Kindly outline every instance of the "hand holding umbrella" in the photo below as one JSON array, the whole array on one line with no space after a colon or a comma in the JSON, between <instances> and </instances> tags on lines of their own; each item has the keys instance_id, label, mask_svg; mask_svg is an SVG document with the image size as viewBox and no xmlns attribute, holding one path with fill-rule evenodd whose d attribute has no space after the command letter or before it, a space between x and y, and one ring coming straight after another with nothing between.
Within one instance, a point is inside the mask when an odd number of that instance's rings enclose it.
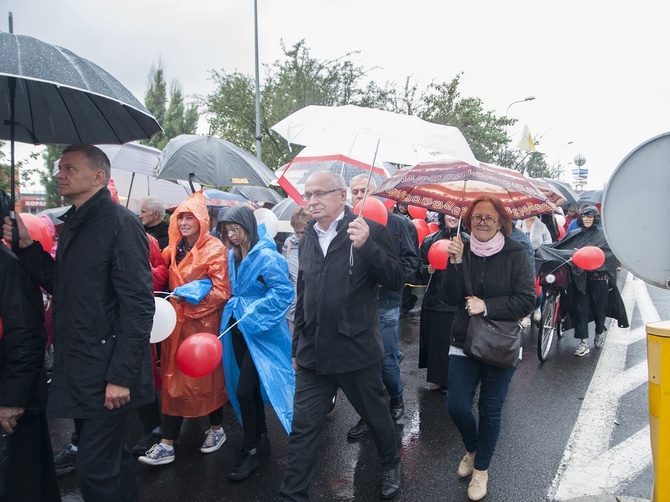
<instances>
[{"instance_id":1,"label":"hand holding umbrella","mask_svg":"<svg viewBox=\"0 0 670 502\"><path fill-rule=\"evenodd\" d=\"M17 245L21 249L25 248L32 244L33 240L28 229L18 214L15 214L15 220L5 217L3 228L3 234L5 241L11 244L12 249L17 249Z\"/></svg>"}]
</instances>

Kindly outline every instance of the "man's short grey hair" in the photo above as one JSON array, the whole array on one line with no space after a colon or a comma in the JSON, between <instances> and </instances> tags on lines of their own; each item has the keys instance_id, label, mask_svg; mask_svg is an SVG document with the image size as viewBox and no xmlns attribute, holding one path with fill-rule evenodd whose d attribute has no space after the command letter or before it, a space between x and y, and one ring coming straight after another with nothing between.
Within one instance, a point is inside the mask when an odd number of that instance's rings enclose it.
<instances>
[{"instance_id":1,"label":"man's short grey hair","mask_svg":"<svg viewBox=\"0 0 670 502\"><path fill-rule=\"evenodd\" d=\"M333 189L347 190L347 186L346 182L344 178L340 173L332 171L324 170L315 172L308 176L308 180L309 179L317 175L322 175L330 179L330 183Z\"/></svg>"},{"instance_id":2,"label":"man's short grey hair","mask_svg":"<svg viewBox=\"0 0 670 502\"><path fill-rule=\"evenodd\" d=\"M91 169L102 169L105 175L105 186L108 184L111 178L111 168L109 159L105 153L99 148L93 145L87 144L72 144L65 148L62 153L63 154L74 152L82 152L87 159Z\"/></svg>"},{"instance_id":3,"label":"man's short grey hair","mask_svg":"<svg viewBox=\"0 0 670 502\"><path fill-rule=\"evenodd\" d=\"M368 180L369 176L368 174L361 174L354 176L350 181L350 186L355 183L359 181L361 181L365 182ZM373 191L378 187L374 178L370 178L370 180L367 186L369 190L369 191Z\"/></svg>"},{"instance_id":4,"label":"man's short grey hair","mask_svg":"<svg viewBox=\"0 0 670 502\"><path fill-rule=\"evenodd\" d=\"M146 205L147 209L151 212L157 212L160 217L160 219L164 219L166 209L164 203L157 197L153 196L149 196L140 200L141 205Z\"/></svg>"}]
</instances>

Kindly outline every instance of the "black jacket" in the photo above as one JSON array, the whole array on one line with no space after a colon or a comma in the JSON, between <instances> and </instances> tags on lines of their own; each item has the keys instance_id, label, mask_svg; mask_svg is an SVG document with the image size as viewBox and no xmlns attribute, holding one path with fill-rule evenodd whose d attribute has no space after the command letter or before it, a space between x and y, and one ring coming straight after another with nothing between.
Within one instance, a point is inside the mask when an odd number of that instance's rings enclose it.
<instances>
[{"instance_id":1,"label":"black jacket","mask_svg":"<svg viewBox=\"0 0 670 502\"><path fill-rule=\"evenodd\" d=\"M3 326L3 333L0 339L0 407L25 407L24 416L39 414L46 410L47 396L46 374L44 368L44 353L46 342L46 332L44 326L44 313L42 295L38 285L32 281L17 259L5 245L0 242L0 316Z\"/></svg>"},{"instance_id":2,"label":"black jacket","mask_svg":"<svg viewBox=\"0 0 670 502\"><path fill-rule=\"evenodd\" d=\"M526 316L535 308L535 292L534 279L526 253L522 245L505 236L505 243L501 251L489 257L480 257L470 253L470 243L465 243L462 263L457 265L449 264L447 268L444 281L447 303L457 308L451 334L451 345L463 348L469 322L469 315L465 309L465 297L471 295L464 284L464 274L470 273L474 295L484 300L486 305L486 317L498 320L516 320Z\"/></svg>"},{"instance_id":3,"label":"black jacket","mask_svg":"<svg viewBox=\"0 0 670 502\"><path fill-rule=\"evenodd\" d=\"M444 227L439 231L431 234L425 238L421 245L419 252L419 265L417 269L416 276L421 282L427 285L422 302L421 308L427 310L442 312L451 312L455 311L456 307L447 304L445 291L443 282L446 271L436 270L432 275L428 273L428 253L432 245L439 240L447 239L452 240L457 234L458 228L452 229ZM464 243L469 240L469 234L461 232L461 237Z\"/></svg>"},{"instance_id":4,"label":"black jacket","mask_svg":"<svg viewBox=\"0 0 670 502\"><path fill-rule=\"evenodd\" d=\"M349 223L356 217L347 206L343 219L338 222L336 236L330 244L325 258L320 246L313 222L309 223L299 245L300 261L297 282L297 299L293 345L293 354L300 366L324 374L349 372L365 368L381 360L384 353L379 325L377 298L379 285L394 291L401 289L404 283L404 271L385 228L372 220L365 219L370 228L370 235L361 249L353 250L353 267L350 267L351 242L347 233Z\"/></svg>"},{"instance_id":5,"label":"black jacket","mask_svg":"<svg viewBox=\"0 0 670 502\"><path fill-rule=\"evenodd\" d=\"M412 233L415 228L409 219L394 213L389 213L386 228L391 240L394 250L402 265L404 274L404 282L410 282L418 266L417 239ZM400 307L402 300L402 290L391 290L387 288L381 287L379 291L379 307L385 309Z\"/></svg>"},{"instance_id":6,"label":"black jacket","mask_svg":"<svg viewBox=\"0 0 670 502\"><path fill-rule=\"evenodd\" d=\"M55 358L49 394L48 413L53 416L76 418L99 418L138 407L154 400L153 375L149 339L153 320L154 306L148 244L142 225L134 214L112 201L109 191L104 187L76 210L74 206L65 214L55 261L36 243L19 252L19 258L34 279L53 295L53 326ZM121 408L108 410L103 406L107 382L130 388L130 402Z\"/></svg>"},{"instance_id":7,"label":"black jacket","mask_svg":"<svg viewBox=\"0 0 670 502\"><path fill-rule=\"evenodd\" d=\"M144 230L149 234L153 236L158 242L161 250L168 246L169 241L169 237L168 232L169 226L167 222L161 221L156 225L152 227L144 227Z\"/></svg>"}]
</instances>

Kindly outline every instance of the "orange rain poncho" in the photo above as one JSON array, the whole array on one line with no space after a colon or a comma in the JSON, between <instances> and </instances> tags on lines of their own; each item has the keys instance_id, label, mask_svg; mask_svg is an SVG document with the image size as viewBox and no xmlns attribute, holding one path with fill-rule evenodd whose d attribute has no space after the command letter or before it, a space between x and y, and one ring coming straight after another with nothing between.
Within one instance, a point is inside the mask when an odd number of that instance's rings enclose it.
<instances>
[{"instance_id":1,"label":"orange rain poncho","mask_svg":"<svg viewBox=\"0 0 670 502\"><path fill-rule=\"evenodd\" d=\"M173 289L196 280L209 278L212 282L212 289L196 306L186 301L178 302L170 300L177 313L177 324L172 334L162 342L161 357L162 363L162 412L169 415L187 417L197 417L204 416L225 404L228 400L224 379L223 367L219 364L212 374L199 378L191 378L182 373L176 363L176 353L180 344L191 335L203 332L211 333L218 336L222 311L227 300L230 296L230 288L228 272L227 252L221 241L209 234L209 218L207 213L206 202L202 192L198 191L181 203L170 218L169 233L169 244L162 253L169 269L169 287ZM178 265L176 262L177 246L183 237L178 227L179 214L191 212L200 224L200 235L195 244Z\"/></svg>"}]
</instances>

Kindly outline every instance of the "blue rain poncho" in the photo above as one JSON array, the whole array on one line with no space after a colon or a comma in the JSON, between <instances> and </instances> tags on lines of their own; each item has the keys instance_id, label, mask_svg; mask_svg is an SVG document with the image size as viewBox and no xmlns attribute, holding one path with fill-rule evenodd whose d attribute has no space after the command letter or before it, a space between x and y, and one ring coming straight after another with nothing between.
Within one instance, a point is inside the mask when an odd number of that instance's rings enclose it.
<instances>
[{"instance_id":1,"label":"blue rain poncho","mask_svg":"<svg viewBox=\"0 0 670 502\"><path fill-rule=\"evenodd\" d=\"M291 356L291 337L285 317L294 297L294 291L290 281L287 262L276 250L275 242L266 234L265 224L258 226L259 239L236 270L233 249L229 251L231 296L222 313L221 334L228 330L231 318L238 320L237 326L244 337L260 378L264 402L270 402L285 430L290 434L292 417L295 379ZM232 334L229 330L222 336L225 379L230 401L238 417L242 421L236 393L239 377L239 368L236 361L232 341ZM263 278L263 282L258 280L259 275Z\"/></svg>"}]
</instances>

